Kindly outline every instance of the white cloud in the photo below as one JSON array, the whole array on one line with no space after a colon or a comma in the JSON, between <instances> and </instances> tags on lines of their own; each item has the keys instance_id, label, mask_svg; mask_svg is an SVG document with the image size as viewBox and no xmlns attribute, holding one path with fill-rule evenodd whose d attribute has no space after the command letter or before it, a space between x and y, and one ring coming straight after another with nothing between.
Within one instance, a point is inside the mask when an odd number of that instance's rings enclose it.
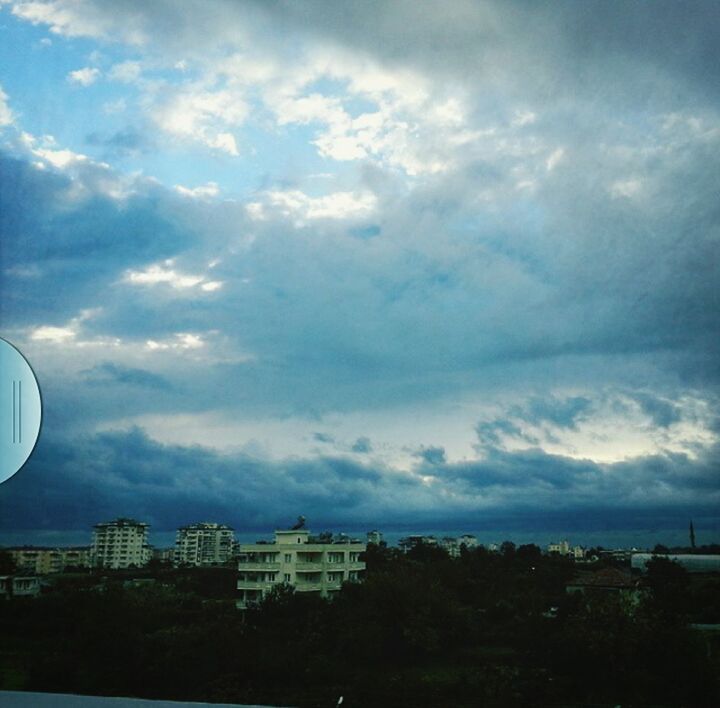
<instances>
[{"instance_id":1,"label":"white cloud","mask_svg":"<svg viewBox=\"0 0 720 708\"><path fill-rule=\"evenodd\" d=\"M211 91L198 86L191 86L170 92L159 101L153 104L150 110L154 120L161 129L179 138L199 142L207 146L234 156L239 154L235 138L227 129L240 127L247 117L248 107L237 92L227 90Z\"/></svg>"},{"instance_id":2,"label":"white cloud","mask_svg":"<svg viewBox=\"0 0 720 708\"><path fill-rule=\"evenodd\" d=\"M15 3L12 8L12 14L33 24L44 24L49 26L51 33L69 37L85 37L122 38L131 43L141 43L147 38L141 27L143 18L137 13L129 17L125 15L120 23L111 11L107 13L103 3L98 7L92 3L81 0L51 0L47 2L33 1Z\"/></svg>"},{"instance_id":3,"label":"white cloud","mask_svg":"<svg viewBox=\"0 0 720 708\"><path fill-rule=\"evenodd\" d=\"M58 326L44 325L33 328L30 332L30 339L36 341L63 344L75 341L82 328L82 323L96 316L101 312L101 308L82 309L79 314L63 326Z\"/></svg>"},{"instance_id":4,"label":"white cloud","mask_svg":"<svg viewBox=\"0 0 720 708\"><path fill-rule=\"evenodd\" d=\"M191 350L203 348L206 343L200 335L192 333L176 333L173 337L161 340L147 340L145 344L146 348L151 351L176 350Z\"/></svg>"},{"instance_id":5,"label":"white cloud","mask_svg":"<svg viewBox=\"0 0 720 708\"><path fill-rule=\"evenodd\" d=\"M75 338L77 334L77 330L69 327L41 326L34 329L30 335L33 340L61 343L66 342Z\"/></svg>"},{"instance_id":6,"label":"white cloud","mask_svg":"<svg viewBox=\"0 0 720 708\"><path fill-rule=\"evenodd\" d=\"M68 149L61 149L55 150L40 148L36 148L32 152L42 158L55 167L62 169L81 162L85 162L88 160L87 156L72 151Z\"/></svg>"},{"instance_id":7,"label":"white cloud","mask_svg":"<svg viewBox=\"0 0 720 708\"><path fill-rule=\"evenodd\" d=\"M137 61L125 61L120 63L113 65L108 73L108 78L112 80L124 83L131 83L135 81L140 77L142 69L141 67L141 63Z\"/></svg>"},{"instance_id":8,"label":"white cloud","mask_svg":"<svg viewBox=\"0 0 720 708\"><path fill-rule=\"evenodd\" d=\"M0 85L0 127L13 124L13 114L8 104L8 95L3 91Z\"/></svg>"},{"instance_id":9,"label":"white cloud","mask_svg":"<svg viewBox=\"0 0 720 708\"><path fill-rule=\"evenodd\" d=\"M643 184L640 179L633 178L633 179L615 181L610 187L610 194L615 198L631 198L636 196L641 192Z\"/></svg>"},{"instance_id":10,"label":"white cloud","mask_svg":"<svg viewBox=\"0 0 720 708\"><path fill-rule=\"evenodd\" d=\"M265 198L263 202L254 202L247 205L247 210L252 219L266 219L269 211L275 211L287 217L292 217L300 220L329 219L347 219L363 217L373 212L377 206L377 199L372 192L338 192L319 197L312 197L299 190L271 191L264 194Z\"/></svg>"},{"instance_id":11,"label":"white cloud","mask_svg":"<svg viewBox=\"0 0 720 708\"><path fill-rule=\"evenodd\" d=\"M66 79L71 83L75 83L85 87L95 83L100 76L100 70L96 68L86 67L81 69L69 72Z\"/></svg>"},{"instance_id":12,"label":"white cloud","mask_svg":"<svg viewBox=\"0 0 720 708\"><path fill-rule=\"evenodd\" d=\"M194 188L190 188L180 185L175 185L174 189L180 194L186 197L195 198L208 198L217 196L220 190L216 182L211 181L203 185Z\"/></svg>"},{"instance_id":13,"label":"white cloud","mask_svg":"<svg viewBox=\"0 0 720 708\"><path fill-rule=\"evenodd\" d=\"M546 161L546 171L552 171L562 160L564 158L565 152L563 148L558 148L552 152L549 156Z\"/></svg>"},{"instance_id":14,"label":"white cloud","mask_svg":"<svg viewBox=\"0 0 720 708\"><path fill-rule=\"evenodd\" d=\"M212 292L221 288L224 283L216 280L210 281L203 275L191 274L180 272L173 267L174 261L170 259L160 264L153 264L142 270L127 270L123 277L123 282L138 286L153 286L165 284L177 290L185 290L199 287L203 292Z\"/></svg>"}]
</instances>

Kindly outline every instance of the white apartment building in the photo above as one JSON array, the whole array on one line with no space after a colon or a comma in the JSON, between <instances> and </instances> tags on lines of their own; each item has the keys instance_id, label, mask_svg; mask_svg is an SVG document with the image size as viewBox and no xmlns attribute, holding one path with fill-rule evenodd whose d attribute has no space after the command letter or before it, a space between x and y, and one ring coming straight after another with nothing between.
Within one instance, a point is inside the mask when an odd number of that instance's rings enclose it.
<instances>
[{"instance_id":1,"label":"white apartment building","mask_svg":"<svg viewBox=\"0 0 720 708\"><path fill-rule=\"evenodd\" d=\"M364 576L365 564L359 557L367 548L365 543L356 542L336 543L311 543L309 530L300 530L275 531L274 543L239 544L238 567L239 573L237 587L239 592L238 607L242 609L259 600L275 585L286 584L293 586L297 592L312 592L324 597L330 597L339 590L343 582L360 580Z\"/></svg>"},{"instance_id":2,"label":"white apartment building","mask_svg":"<svg viewBox=\"0 0 720 708\"><path fill-rule=\"evenodd\" d=\"M550 554L557 554L565 556L571 553L571 551L569 542L566 539L561 541L548 544L547 551Z\"/></svg>"},{"instance_id":3,"label":"white apartment building","mask_svg":"<svg viewBox=\"0 0 720 708\"><path fill-rule=\"evenodd\" d=\"M177 532L174 561L176 565L205 566L223 565L231 560L233 555L234 535L233 529L226 525L205 522L190 525L179 528Z\"/></svg>"},{"instance_id":4,"label":"white apartment building","mask_svg":"<svg viewBox=\"0 0 720 708\"><path fill-rule=\"evenodd\" d=\"M145 566L152 557L152 552L147 540L148 524L125 518L120 518L110 522L95 524L93 533L92 562L93 567L113 569L119 569Z\"/></svg>"}]
</instances>

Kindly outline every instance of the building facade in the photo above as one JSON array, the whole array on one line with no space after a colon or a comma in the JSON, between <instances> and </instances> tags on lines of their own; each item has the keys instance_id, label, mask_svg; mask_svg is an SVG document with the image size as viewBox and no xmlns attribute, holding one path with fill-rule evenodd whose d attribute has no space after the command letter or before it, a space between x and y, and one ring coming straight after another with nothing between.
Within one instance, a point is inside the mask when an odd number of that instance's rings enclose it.
<instances>
[{"instance_id":1,"label":"building facade","mask_svg":"<svg viewBox=\"0 0 720 708\"><path fill-rule=\"evenodd\" d=\"M201 566L210 566L223 565L232 560L234 543L235 542L233 529L225 525L214 523L198 523L179 528L177 532L174 561L176 565Z\"/></svg>"},{"instance_id":2,"label":"building facade","mask_svg":"<svg viewBox=\"0 0 720 708\"><path fill-rule=\"evenodd\" d=\"M48 547L24 546L8 548L7 552L12 556L18 571L40 575L44 575L62 572L70 568L90 568L90 547Z\"/></svg>"},{"instance_id":3,"label":"building facade","mask_svg":"<svg viewBox=\"0 0 720 708\"><path fill-rule=\"evenodd\" d=\"M354 542L340 543L309 543L309 530L276 531L273 543L240 544L238 559L238 607L244 608L258 601L275 586L284 584L292 586L297 592L312 592L324 597L330 597L339 590L343 582L361 580L365 572L365 563L359 559L367 547L365 543Z\"/></svg>"},{"instance_id":4,"label":"building facade","mask_svg":"<svg viewBox=\"0 0 720 708\"><path fill-rule=\"evenodd\" d=\"M148 525L131 519L120 518L110 522L96 524L94 528L91 562L94 567L112 569L120 569L146 566L152 556L152 551L147 541Z\"/></svg>"},{"instance_id":5,"label":"building facade","mask_svg":"<svg viewBox=\"0 0 720 708\"><path fill-rule=\"evenodd\" d=\"M16 575L14 576L5 575L0 577L0 597L35 597L39 595L41 591L40 578L36 576L25 577Z\"/></svg>"}]
</instances>

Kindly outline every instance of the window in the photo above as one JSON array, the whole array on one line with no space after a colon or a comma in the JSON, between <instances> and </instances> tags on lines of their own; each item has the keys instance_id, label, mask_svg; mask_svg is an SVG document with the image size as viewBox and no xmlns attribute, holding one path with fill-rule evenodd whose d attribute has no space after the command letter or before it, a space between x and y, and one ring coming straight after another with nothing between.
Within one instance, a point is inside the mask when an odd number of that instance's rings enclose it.
<instances>
[{"instance_id":1,"label":"window","mask_svg":"<svg viewBox=\"0 0 720 708\"><path fill-rule=\"evenodd\" d=\"M287 573L285 574L284 575L284 582L286 583L290 583L291 581L291 575Z\"/></svg>"},{"instance_id":2,"label":"window","mask_svg":"<svg viewBox=\"0 0 720 708\"><path fill-rule=\"evenodd\" d=\"M291 563L292 561L292 554L290 553L285 553L284 555L285 563Z\"/></svg>"}]
</instances>

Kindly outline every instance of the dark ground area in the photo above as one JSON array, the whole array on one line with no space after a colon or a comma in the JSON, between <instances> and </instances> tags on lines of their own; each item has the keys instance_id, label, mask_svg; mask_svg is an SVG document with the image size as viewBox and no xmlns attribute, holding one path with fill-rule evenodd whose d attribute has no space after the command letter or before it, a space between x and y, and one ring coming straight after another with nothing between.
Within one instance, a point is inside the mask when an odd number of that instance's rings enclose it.
<instances>
[{"instance_id":1,"label":"dark ground area","mask_svg":"<svg viewBox=\"0 0 720 708\"><path fill-rule=\"evenodd\" d=\"M565 586L577 573L571 560L542 555L538 547L503 544L500 554L475 549L454 560L437 548L420 546L407 554L371 545L367 554L367 578L363 583L347 584L332 602L280 588L256 608L242 613L234 608L236 569L178 570L155 568L143 571L67 574L53 579L53 586L36 599L12 598L0 603L0 689L131 696L166 699L333 707L342 694L345 706L445 707L508 706L720 706L720 632L690 626L720 624L720 575L691 576L674 563L656 559L635 590L566 593Z\"/></svg>"}]
</instances>

